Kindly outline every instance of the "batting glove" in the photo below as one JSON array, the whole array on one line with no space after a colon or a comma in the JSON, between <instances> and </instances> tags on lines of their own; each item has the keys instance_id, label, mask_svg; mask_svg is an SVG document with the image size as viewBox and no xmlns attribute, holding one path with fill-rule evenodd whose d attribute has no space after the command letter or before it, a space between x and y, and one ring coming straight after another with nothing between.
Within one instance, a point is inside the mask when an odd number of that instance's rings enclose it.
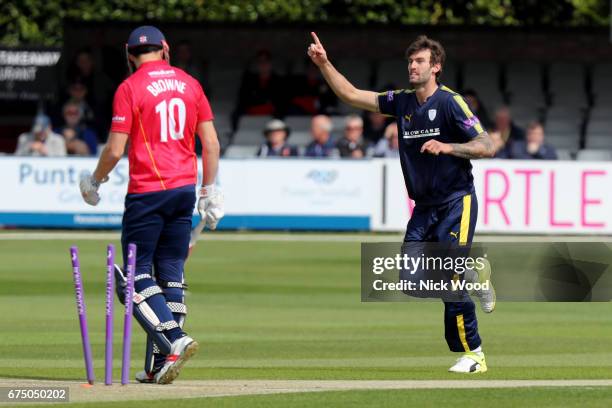
<instances>
[{"instance_id":1,"label":"batting glove","mask_svg":"<svg viewBox=\"0 0 612 408\"><path fill-rule=\"evenodd\" d=\"M99 182L96 180L92 174L87 173L81 176L79 185L82 197L86 203L95 206L99 203L100 199L98 192L99 187L101 183L108 181L108 176L103 180Z\"/></svg>"},{"instance_id":2,"label":"batting glove","mask_svg":"<svg viewBox=\"0 0 612 408\"><path fill-rule=\"evenodd\" d=\"M204 186L200 189L198 205L198 211L202 220L206 222L204 223L212 230L216 229L218 222L224 215L224 197L221 189L212 184L210 185Z\"/></svg>"}]
</instances>

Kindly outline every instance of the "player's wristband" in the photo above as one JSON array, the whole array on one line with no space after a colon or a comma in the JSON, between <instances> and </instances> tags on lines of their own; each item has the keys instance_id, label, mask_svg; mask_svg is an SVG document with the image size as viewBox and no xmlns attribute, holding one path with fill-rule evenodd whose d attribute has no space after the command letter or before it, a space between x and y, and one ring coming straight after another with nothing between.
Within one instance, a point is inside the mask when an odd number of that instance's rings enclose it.
<instances>
[{"instance_id":1,"label":"player's wristband","mask_svg":"<svg viewBox=\"0 0 612 408\"><path fill-rule=\"evenodd\" d=\"M106 183L109 179L108 175L107 177L106 175L102 180L98 181L94 175L92 174L90 179L93 186L97 188L101 185L100 184Z\"/></svg>"},{"instance_id":2,"label":"player's wristband","mask_svg":"<svg viewBox=\"0 0 612 408\"><path fill-rule=\"evenodd\" d=\"M201 187L199 194L202 197L206 197L211 195L216 191L216 187L215 184L209 184L211 185L206 185Z\"/></svg>"}]
</instances>

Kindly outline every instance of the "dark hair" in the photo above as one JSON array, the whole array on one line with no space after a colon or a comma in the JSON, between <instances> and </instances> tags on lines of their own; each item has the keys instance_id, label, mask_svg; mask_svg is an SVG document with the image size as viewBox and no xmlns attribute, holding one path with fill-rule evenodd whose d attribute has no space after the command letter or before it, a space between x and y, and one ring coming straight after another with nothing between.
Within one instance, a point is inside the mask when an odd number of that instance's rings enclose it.
<instances>
[{"instance_id":1,"label":"dark hair","mask_svg":"<svg viewBox=\"0 0 612 408\"><path fill-rule=\"evenodd\" d=\"M128 48L128 53L136 57L145 54L153 52L162 50L163 47L160 45L144 45L140 46Z\"/></svg>"},{"instance_id":2,"label":"dark hair","mask_svg":"<svg viewBox=\"0 0 612 408\"><path fill-rule=\"evenodd\" d=\"M431 53L430 61L430 65L432 66L439 63L441 67L440 71L436 74L436 78L439 79L442 73L442 68L444 64L446 57L445 51L442 45L438 42L429 38L424 35L420 35L406 50L405 55L406 59L409 59L411 55L419 51L429 49Z\"/></svg>"},{"instance_id":3,"label":"dark hair","mask_svg":"<svg viewBox=\"0 0 612 408\"><path fill-rule=\"evenodd\" d=\"M532 131L533 129L540 128L544 129L544 127L542 123L537 120L532 120L528 125L526 130L528 131Z\"/></svg>"}]
</instances>

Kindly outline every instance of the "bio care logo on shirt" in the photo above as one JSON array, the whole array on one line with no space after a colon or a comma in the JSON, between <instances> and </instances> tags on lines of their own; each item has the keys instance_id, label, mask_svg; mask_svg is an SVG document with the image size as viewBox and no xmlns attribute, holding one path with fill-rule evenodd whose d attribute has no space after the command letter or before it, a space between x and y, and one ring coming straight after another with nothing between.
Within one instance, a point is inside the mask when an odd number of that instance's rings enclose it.
<instances>
[{"instance_id":1,"label":"bio care logo on shirt","mask_svg":"<svg viewBox=\"0 0 612 408\"><path fill-rule=\"evenodd\" d=\"M439 136L440 134L440 128L429 128L431 129L426 129L407 131L405 130L403 133L403 138L406 139L429 137Z\"/></svg>"}]
</instances>

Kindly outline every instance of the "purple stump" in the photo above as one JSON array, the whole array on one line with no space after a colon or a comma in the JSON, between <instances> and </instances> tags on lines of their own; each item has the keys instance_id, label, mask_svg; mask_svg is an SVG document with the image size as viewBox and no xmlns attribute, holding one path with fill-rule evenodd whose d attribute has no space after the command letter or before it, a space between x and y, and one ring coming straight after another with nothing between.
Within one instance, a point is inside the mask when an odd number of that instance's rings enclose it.
<instances>
[{"instance_id":1,"label":"purple stump","mask_svg":"<svg viewBox=\"0 0 612 408\"><path fill-rule=\"evenodd\" d=\"M84 299L84 294L80 269L80 265L78 255L78 249L75 245L70 248L70 254L72 263L74 284L75 288L77 309L79 320L86 371L87 380L89 384L93 384L95 379L93 369L93 362L90 342L89 339L86 312L86 307Z\"/></svg>"},{"instance_id":2,"label":"purple stump","mask_svg":"<svg viewBox=\"0 0 612 408\"><path fill-rule=\"evenodd\" d=\"M109 244L107 248L107 274L106 279L106 306L105 310L106 314L105 361L105 385L112 385L113 355L113 325L114 309L113 305L114 287L114 267L115 249L114 245Z\"/></svg>"},{"instance_id":3,"label":"purple stump","mask_svg":"<svg viewBox=\"0 0 612 408\"><path fill-rule=\"evenodd\" d=\"M127 281L125 293L125 310L124 323L123 346L121 384L125 385L129 383L129 379L131 346L131 326L133 310L134 283L136 264L136 253L137 249L135 244L131 243L128 245L127 268Z\"/></svg>"}]
</instances>

